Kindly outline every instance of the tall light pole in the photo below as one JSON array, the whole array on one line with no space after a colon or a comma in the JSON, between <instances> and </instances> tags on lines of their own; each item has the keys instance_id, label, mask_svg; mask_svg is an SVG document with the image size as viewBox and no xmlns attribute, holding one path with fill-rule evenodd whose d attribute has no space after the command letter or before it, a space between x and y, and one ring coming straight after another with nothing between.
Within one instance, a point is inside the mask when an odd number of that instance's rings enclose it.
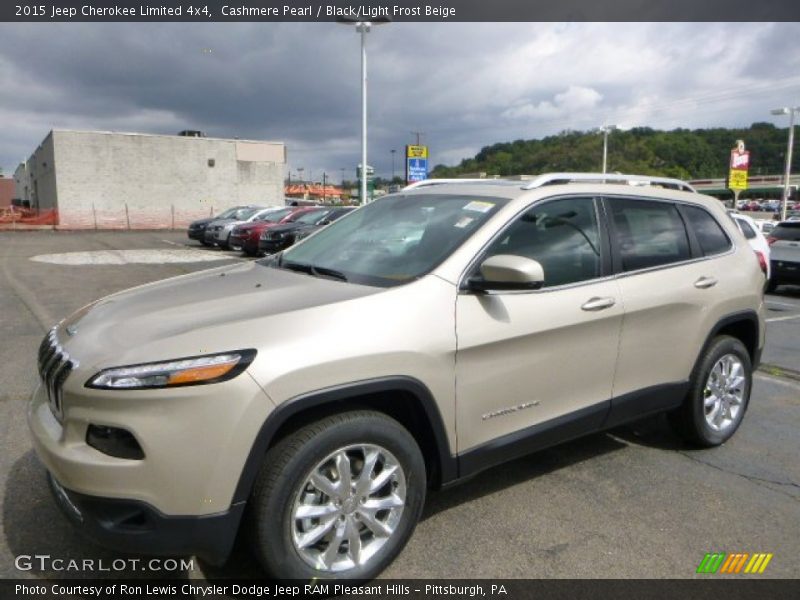
<instances>
[{"instance_id":1,"label":"tall light pole","mask_svg":"<svg viewBox=\"0 0 800 600\"><path fill-rule=\"evenodd\" d=\"M391 149L390 152L391 152L392 162L392 184L393 184L395 177L395 159L396 149Z\"/></svg>"},{"instance_id":2,"label":"tall light pole","mask_svg":"<svg viewBox=\"0 0 800 600\"><path fill-rule=\"evenodd\" d=\"M603 134L603 148L602 171L603 174L607 173L607 165L608 143L608 139L609 133L617 129L617 125L604 125L597 130Z\"/></svg>"},{"instance_id":3,"label":"tall light pole","mask_svg":"<svg viewBox=\"0 0 800 600\"><path fill-rule=\"evenodd\" d=\"M791 173L791 167L793 147L794 129L794 117L796 113L800 112L800 106L794 107L785 107L771 110L771 114L776 115L789 115L790 119L789 126L789 132L784 175L784 185L783 196L781 206L781 221L786 220L787 216L788 199L790 191L790 186L789 182Z\"/></svg>"},{"instance_id":4,"label":"tall light pole","mask_svg":"<svg viewBox=\"0 0 800 600\"><path fill-rule=\"evenodd\" d=\"M383 17L370 21L363 21L345 17L341 17L336 21L343 24L354 24L357 32L360 34L361 42L361 149L361 171L360 190L361 204L367 204L367 68L366 35L371 29L372 25L379 25L390 21L389 17Z\"/></svg>"}]
</instances>

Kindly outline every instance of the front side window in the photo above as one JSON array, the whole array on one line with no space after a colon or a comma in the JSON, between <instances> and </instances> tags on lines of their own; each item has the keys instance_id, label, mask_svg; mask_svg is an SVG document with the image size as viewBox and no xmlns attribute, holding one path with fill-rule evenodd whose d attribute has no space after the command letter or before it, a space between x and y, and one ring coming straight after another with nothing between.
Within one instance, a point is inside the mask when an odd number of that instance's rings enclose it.
<instances>
[{"instance_id":1,"label":"front side window","mask_svg":"<svg viewBox=\"0 0 800 600\"><path fill-rule=\"evenodd\" d=\"M609 203L614 232L612 241L619 250L623 271L631 271L659 266L687 260L691 257L687 234L681 218L675 205L665 202L635 199L611 198Z\"/></svg>"},{"instance_id":2,"label":"front side window","mask_svg":"<svg viewBox=\"0 0 800 600\"><path fill-rule=\"evenodd\" d=\"M689 227L691 227L705 257L706 256L717 254L724 252L731 248L731 242L720 225L712 215L702 208L691 206L684 206L683 209L687 219ZM739 221L741 227L743 222ZM751 231L753 237L756 235Z\"/></svg>"},{"instance_id":3,"label":"front side window","mask_svg":"<svg viewBox=\"0 0 800 600\"><path fill-rule=\"evenodd\" d=\"M544 288L580 282L596 278L601 274L600 239L596 210L593 198L564 198L543 203L533 207L514 220L504 232L494 241L485 254L485 258L500 254L523 256L537 261L542 265L544 273Z\"/></svg>"},{"instance_id":4,"label":"front side window","mask_svg":"<svg viewBox=\"0 0 800 600\"><path fill-rule=\"evenodd\" d=\"M441 194L388 196L372 202L329 225L299 245L286 250L279 257L260 262L265 266L296 270L314 275L327 276L357 283L389 287L409 282L429 272L444 260L503 206L507 203L507 199L490 197L470 197Z\"/></svg>"}]
</instances>

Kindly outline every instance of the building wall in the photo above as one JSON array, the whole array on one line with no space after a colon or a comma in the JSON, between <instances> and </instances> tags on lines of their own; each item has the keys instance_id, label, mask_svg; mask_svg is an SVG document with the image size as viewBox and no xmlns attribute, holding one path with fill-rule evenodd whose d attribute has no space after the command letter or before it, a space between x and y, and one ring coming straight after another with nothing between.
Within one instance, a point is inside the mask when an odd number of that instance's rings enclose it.
<instances>
[{"instance_id":1,"label":"building wall","mask_svg":"<svg viewBox=\"0 0 800 600\"><path fill-rule=\"evenodd\" d=\"M240 204L282 205L285 148L282 143L154 135L64 131L55 130L51 135L55 151L54 160L57 171L57 201L60 228L157 228L183 227L192 220L216 214L229 207Z\"/></svg>"},{"instance_id":2,"label":"building wall","mask_svg":"<svg viewBox=\"0 0 800 600\"><path fill-rule=\"evenodd\" d=\"M29 202L31 208L43 210L54 210L57 206L57 191L53 139L52 131L42 142L26 162L20 164L14 174L15 188L15 197Z\"/></svg>"},{"instance_id":3,"label":"building wall","mask_svg":"<svg viewBox=\"0 0 800 600\"><path fill-rule=\"evenodd\" d=\"M6 207L10 206L12 198L15 198L15 184L14 179L0 176L0 208Z\"/></svg>"}]
</instances>

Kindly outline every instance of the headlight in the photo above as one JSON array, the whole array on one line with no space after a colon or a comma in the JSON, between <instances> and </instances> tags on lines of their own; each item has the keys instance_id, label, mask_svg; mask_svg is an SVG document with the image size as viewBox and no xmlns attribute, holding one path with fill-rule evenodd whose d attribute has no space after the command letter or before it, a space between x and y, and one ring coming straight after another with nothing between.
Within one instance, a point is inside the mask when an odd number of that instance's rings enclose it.
<instances>
[{"instance_id":1,"label":"headlight","mask_svg":"<svg viewBox=\"0 0 800 600\"><path fill-rule=\"evenodd\" d=\"M256 351L252 349L210 355L182 358L169 361L109 368L97 373L86 383L86 387L101 389L142 389L172 387L217 383L231 379L245 370L255 357Z\"/></svg>"}]
</instances>

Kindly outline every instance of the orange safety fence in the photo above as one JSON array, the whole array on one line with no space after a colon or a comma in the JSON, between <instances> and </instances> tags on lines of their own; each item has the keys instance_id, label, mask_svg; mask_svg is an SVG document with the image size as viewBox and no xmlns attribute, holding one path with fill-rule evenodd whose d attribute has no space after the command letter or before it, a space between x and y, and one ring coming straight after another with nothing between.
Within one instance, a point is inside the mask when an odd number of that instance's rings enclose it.
<instances>
[{"instance_id":1,"label":"orange safety fence","mask_svg":"<svg viewBox=\"0 0 800 600\"><path fill-rule=\"evenodd\" d=\"M15 225L16 224L24 225L55 226L58 222L58 215L56 209L32 209L13 206L9 206L0 208L0 225L7 224Z\"/></svg>"}]
</instances>

